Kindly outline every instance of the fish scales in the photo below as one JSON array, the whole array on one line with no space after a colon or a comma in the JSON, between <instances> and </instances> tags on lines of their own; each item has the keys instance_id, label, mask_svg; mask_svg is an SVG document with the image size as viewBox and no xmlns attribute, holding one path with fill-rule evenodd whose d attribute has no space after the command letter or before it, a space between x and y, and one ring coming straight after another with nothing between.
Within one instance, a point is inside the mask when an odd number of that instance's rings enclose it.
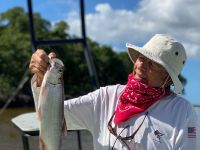
<instances>
[{"instance_id":1,"label":"fish scales","mask_svg":"<svg viewBox=\"0 0 200 150\"><path fill-rule=\"evenodd\" d=\"M57 59L58 58L54 58L50 60L50 66L44 76L40 91L38 103L38 112L39 128L40 134L39 136L40 150L61 150L62 136L65 131L66 134L66 126L64 118L64 93L63 78L63 74L64 66L61 60Z\"/></svg>"}]
</instances>

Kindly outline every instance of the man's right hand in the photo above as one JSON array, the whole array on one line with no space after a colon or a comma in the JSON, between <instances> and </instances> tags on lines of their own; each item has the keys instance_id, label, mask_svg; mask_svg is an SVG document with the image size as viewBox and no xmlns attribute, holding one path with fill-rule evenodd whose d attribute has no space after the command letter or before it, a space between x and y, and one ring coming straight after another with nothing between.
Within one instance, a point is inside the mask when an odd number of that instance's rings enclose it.
<instances>
[{"instance_id":1,"label":"man's right hand","mask_svg":"<svg viewBox=\"0 0 200 150\"><path fill-rule=\"evenodd\" d=\"M43 78L44 78L44 74L45 74L49 65L49 58L55 58L56 56L56 54L52 52L48 55L47 54L44 50L40 49L37 50L37 51L32 54L29 66L29 68L31 71L36 77L37 86L41 86Z\"/></svg>"}]
</instances>

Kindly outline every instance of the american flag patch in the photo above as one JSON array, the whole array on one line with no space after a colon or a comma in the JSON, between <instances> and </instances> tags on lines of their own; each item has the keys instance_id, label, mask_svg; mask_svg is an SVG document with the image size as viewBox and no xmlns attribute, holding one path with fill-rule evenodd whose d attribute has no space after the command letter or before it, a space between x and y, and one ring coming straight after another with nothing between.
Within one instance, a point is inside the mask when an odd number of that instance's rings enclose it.
<instances>
[{"instance_id":1,"label":"american flag patch","mask_svg":"<svg viewBox=\"0 0 200 150\"><path fill-rule=\"evenodd\" d=\"M196 127L188 127L188 138L196 138Z\"/></svg>"}]
</instances>

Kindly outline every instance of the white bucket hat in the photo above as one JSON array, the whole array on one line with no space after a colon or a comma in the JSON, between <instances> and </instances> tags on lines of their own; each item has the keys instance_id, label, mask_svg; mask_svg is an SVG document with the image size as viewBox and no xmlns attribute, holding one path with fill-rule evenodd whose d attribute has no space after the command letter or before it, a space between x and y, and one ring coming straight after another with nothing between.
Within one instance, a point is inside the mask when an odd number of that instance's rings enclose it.
<instances>
[{"instance_id":1,"label":"white bucket hat","mask_svg":"<svg viewBox=\"0 0 200 150\"><path fill-rule=\"evenodd\" d=\"M140 54L141 54L155 62L161 65L165 68L172 80L174 85L174 92L178 94L182 92L183 88L183 86L181 82L178 77L186 61L186 54L185 49L181 43L177 42L178 41L169 35L163 34L157 34L151 38L143 47L139 47L128 43L126 43L126 47L128 48L128 52L129 56L133 63L135 62L139 55Z\"/></svg>"}]
</instances>

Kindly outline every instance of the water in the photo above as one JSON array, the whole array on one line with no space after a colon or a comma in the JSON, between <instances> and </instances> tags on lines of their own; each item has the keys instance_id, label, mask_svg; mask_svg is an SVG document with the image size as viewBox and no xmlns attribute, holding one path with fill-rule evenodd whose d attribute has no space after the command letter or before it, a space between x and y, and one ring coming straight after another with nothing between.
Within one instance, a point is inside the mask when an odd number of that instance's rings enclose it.
<instances>
[{"instance_id":1,"label":"water","mask_svg":"<svg viewBox=\"0 0 200 150\"><path fill-rule=\"evenodd\" d=\"M8 108L10 109L6 109L3 114L0 115L0 150L23 150L21 135L18 129L11 123L11 119L21 114L34 111L34 108ZM77 136L76 132L69 132L67 136L63 138L62 150L78 150L78 147ZM91 134L87 131L81 131L81 140L82 150L93 150L92 138ZM29 137L29 140L30 150L38 150L38 137L36 136L34 137ZM200 108L199 106L197 107L198 106L194 107L200 119Z\"/></svg>"},{"instance_id":2,"label":"water","mask_svg":"<svg viewBox=\"0 0 200 150\"><path fill-rule=\"evenodd\" d=\"M21 114L34 111L34 108L7 108L0 117L0 150L23 150L22 140L20 131L12 124L11 119ZM68 132L68 134L67 136L63 138L62 150L78 150L77 132ZM91 134L87 131L81 131L81 140L82 150L93 150L92 138ZM29 142L30 150L38 150L38 136L33 136L35 137L29 137Z\"/></svg>"}]
</instances>

